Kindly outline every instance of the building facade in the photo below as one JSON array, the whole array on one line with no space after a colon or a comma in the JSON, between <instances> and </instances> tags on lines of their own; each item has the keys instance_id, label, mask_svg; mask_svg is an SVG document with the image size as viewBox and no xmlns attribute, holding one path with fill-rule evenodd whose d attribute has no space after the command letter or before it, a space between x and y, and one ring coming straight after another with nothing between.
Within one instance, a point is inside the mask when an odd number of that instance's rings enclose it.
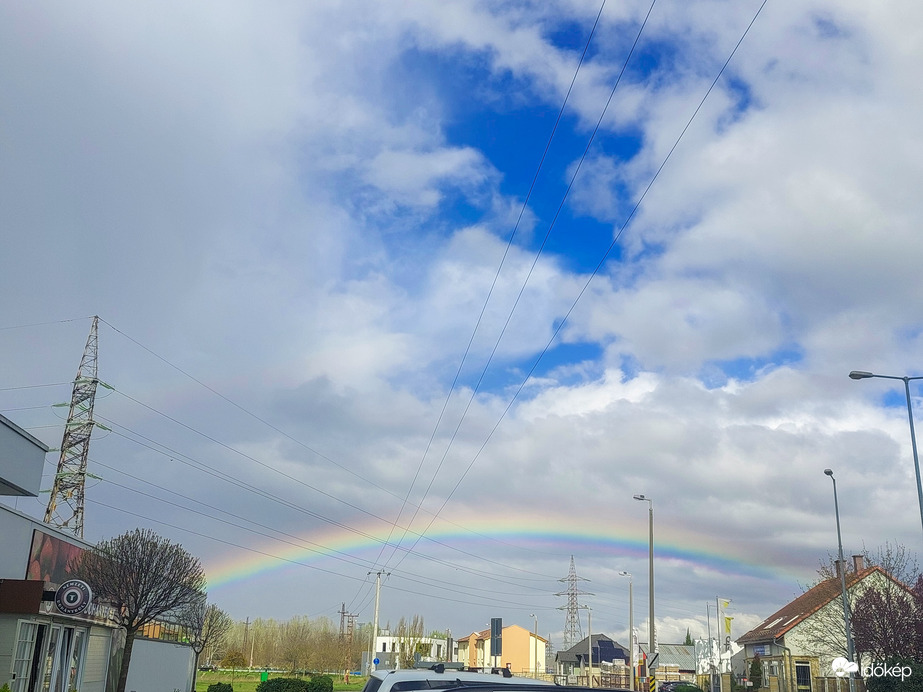
<instances>
[{"instance_id":1,"label":"building facade","mask_svg":"<svg viewBox=\"0 0 923 692\"><path fill-rule=\"evenodd\" d=\"M458 661L463 663L467 668L479 670L488 670L493 668L506 667L515 675L533 677L542 677L545 673L545 665L547 640L540 636L518 625L512 625L501 628L501 655L491 657L491 629L473 633L458 640Z\"/></svg>"}]
</instances>

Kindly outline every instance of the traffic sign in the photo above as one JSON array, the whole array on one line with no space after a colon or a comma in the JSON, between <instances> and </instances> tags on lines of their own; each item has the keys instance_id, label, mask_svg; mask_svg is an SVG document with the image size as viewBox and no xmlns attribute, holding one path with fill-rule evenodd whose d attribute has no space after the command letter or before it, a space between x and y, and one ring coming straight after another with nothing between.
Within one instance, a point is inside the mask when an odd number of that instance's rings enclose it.
<instances>
[{"instance_id":1,"label":"traffic sign","mask_svg":"<svg viewBox=\"0 0 923 692\"><path fill-rule=\"evenodd\" d=\"M655 652L650 655L647 663L649 670L654 671L657 669L659 660L659 652Z\"/></svg>"}]
</instances>

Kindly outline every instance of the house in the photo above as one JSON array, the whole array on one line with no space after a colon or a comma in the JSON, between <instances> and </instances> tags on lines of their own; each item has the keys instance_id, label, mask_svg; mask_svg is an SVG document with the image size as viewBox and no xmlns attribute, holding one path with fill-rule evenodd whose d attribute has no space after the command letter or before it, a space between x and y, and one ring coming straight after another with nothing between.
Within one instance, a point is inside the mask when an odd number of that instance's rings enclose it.
<instances>
[{"instance_id":1,"label":"house","mask_svg":"<svg viewBox=\"0 0 923 692\"><path fill-rule=\"evenodd\" d=\"M502 651L500 656L491 657L491 629L473 633L458 640L458 661L464 663L470 669L484 670L496 667L508 667L514 675L537 677L544 674L544 668L547 640L540 636L518 625L512 625L501 628Z\"/></svg>"},{"instance_id":2,"label":"house","mask_svg":"<svg viewBox=\"0 0 923 692\"><path fill-rule=\"evenodd\" d=\"M437 662L452 661L452 652L450 648L451 640L444 637L429 637L407 638L391 634L388 630L384 630L376 637L375 650L375 656L380 662L375 666L379 669L402 669L401 657L403 647L412 646L420 661Z\"/></svg>"},{"instance_id":3,"label":"house","mask_svg":"<svg viewBox=\"0 0 923 692\"><path fill-rule=\"evenodd\" d=\"M604 634L594 634L564 651L559 651L556 656L556 679L565 681L569 684L578 684L581 676L585 685L587 677L587 666L589 661L589 672L593 678L595 687L601 687L604 674L611 682L617 682L614 687L627 687L630 682L630 654L629 649L619 644Z\"/></svg>"},{"instance_id":4,"label":"house","mask_svg":"<svg viewBox=\"0 0 923 692\"><path fill-rule=\"evenodd\" d=\"M674 644L657 644L657 661L656 678L658 682L675 681L684 681L696 684L696 658L694 645ZM649 658L650 654L646 644L640 644L640 648L645 661Z\"/></svg>"},{"instance_id":5,"label":"house","mask_svg":"<svg viewBox=\"0 0 923 692\"><path fill-rule=\"evenodd\" d=\"M840 572L845 566L836 561L837 575L819 583L776 612L756 627L739 638L737 643L744 648L747 670L756 656L762 661L763 685L773 692L825 692L828 681L845 683L845 679L837 681L830 665L835 657L846 656L845 627L842 612L842 583ZM846 571L846 585L851 601L870 588L882 588L899 583L881 567L866 567L862 556L854 555L852 569ZM826 645L819 641L822 634L827 641Z\"/></svg>"}]
</instances>

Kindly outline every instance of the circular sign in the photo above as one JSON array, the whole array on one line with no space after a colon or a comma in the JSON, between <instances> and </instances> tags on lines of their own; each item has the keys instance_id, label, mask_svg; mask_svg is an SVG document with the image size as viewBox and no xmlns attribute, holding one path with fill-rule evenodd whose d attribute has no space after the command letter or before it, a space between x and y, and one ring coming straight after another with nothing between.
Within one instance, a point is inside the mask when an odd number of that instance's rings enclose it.
<instances>
[{"instance_id":1,"label":"circular sign","mask_svg":"<svg viewBox=\"0 0 923 692\"><path fill-rule=\"evenodd\" d=\"M92 592L88 584L80 580L73 579L64 583L56 590L54 602L58 610L65 614L72 615L81 613L87 609L92 600Z\"/></svg>"},{"instance_id":2,"label":"circular sign","mask_svg":"<svg viewBox=\"0 0 923 692\"><path fill-rule=\"evenodd\" d=\"M377 666L380 662L380 659L376 657L376 658L373 659L373 663Z\"/></svg>"}]
</instances>

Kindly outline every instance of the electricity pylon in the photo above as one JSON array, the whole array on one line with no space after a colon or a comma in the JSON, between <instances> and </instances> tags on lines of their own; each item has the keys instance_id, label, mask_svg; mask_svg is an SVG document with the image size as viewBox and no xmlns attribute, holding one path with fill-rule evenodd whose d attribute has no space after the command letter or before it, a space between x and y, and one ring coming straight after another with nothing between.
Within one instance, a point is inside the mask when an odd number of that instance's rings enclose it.
<instances>
[{"instance_id":1,"label":"electricity pylon","mask_svg":"<svg viewBox=\"0 0 923 692\"><path fill-rule=\"evenodd\" d=\"M84 495L90 437L94 426L93 410L97 385L98 316L94 316L83 356L75 378L69 412L62 440L60 456L45 516L44 522L58 528L69 530L82 539L84 531Z\"/></svg>"},{"instance_id":2,"label":"electricity pylon","mask_svg":"<svg viewBox=\"0 0 923 692\"><path fill-rule=\"evenodd\" d=\"M589 581L577 576L573 556L571 556L570 567L568 576L559 580L567 583L567 591L554 594L558 596L567 596L568 601L566 606L562 606L557 609L566 611L565 624L563 636L563 650L567 651L582 640L582 630L578 613L578 595L594 595L591 593L579 590L577 585L578 581Z\"/></svg>"}]
</instances>

